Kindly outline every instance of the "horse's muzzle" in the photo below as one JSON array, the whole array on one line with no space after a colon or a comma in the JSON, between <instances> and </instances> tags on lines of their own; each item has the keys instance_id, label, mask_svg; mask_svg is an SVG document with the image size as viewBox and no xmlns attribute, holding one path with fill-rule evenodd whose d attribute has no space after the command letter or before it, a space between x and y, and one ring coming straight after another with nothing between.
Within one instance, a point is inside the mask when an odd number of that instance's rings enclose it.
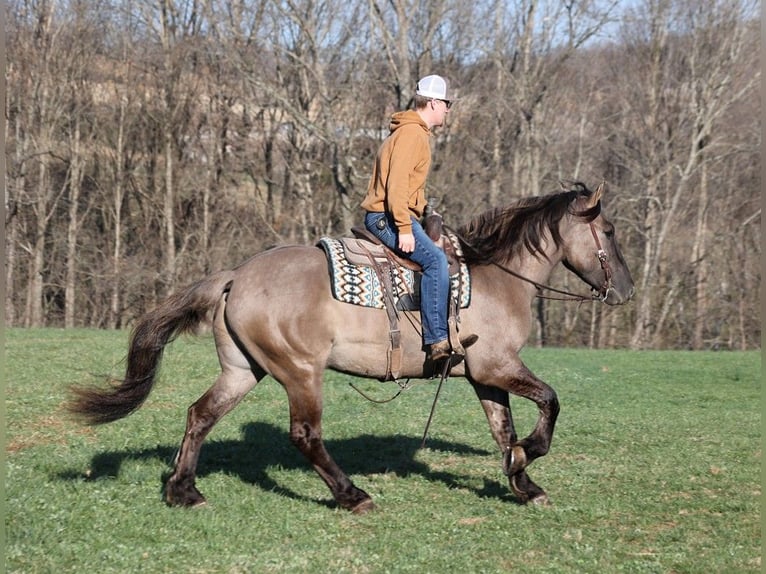
<instances>
[{"instance_id":1,"label":"horse's muzzle","mask_svg":"<svg viewBox=\"0 0 766 574\"><path fill-rule=\"evenodd\" d=\"M606 294L602 298L603 302L609 305L622 305L628 303L632 298L635 293L635 288L632 284L626 289L617 289L612 285L606 290Z\"/></svg>"}]
</instances>

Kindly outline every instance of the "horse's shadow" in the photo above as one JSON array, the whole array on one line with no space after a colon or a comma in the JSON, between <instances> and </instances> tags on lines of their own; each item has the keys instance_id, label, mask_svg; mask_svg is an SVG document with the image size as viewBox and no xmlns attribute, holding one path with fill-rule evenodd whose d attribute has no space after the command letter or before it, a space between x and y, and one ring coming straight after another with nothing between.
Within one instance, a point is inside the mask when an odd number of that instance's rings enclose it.
<instances>
[{"instance_id":1,"label":"horse's shadow","mask_svg":"<svg viewBox=\"0 0 766 574\"><path fill-rule=\"evenodd\" d=\"M239 440L209 440L203 445L197 469L197 477L220 473L237 476L243 481L269 492L276 493L290 498L334 506L334 502L315 499L298 494L274 478L271 471L275 469L314 472L308 462L290 442L284 429L267 423L254 422L243 425L243 438ZM414 456L421 447L421 438L403 435L362 435L354 438L325 440L326 448L348 475L360 474L364 475L394 473L399 476L419 475L429 480L440 482L451 488L458 487L471 491L479 497L512 501L516 500L507 487L494 480L485 479L481 489L471 484L471 477L442 470L434 470ZM70 469L59 472L57 478L63 480L91 480L106 479L118 476L123 463L128 460L162 460L170 466L162 478L163 484L169 475L177 450L175 446L158 445L154 448L135 450L109 451L96 454L92 460L86 477L81 470ZM433 450L447 451L455 454L485 456L492 453L462 444L430 438L427 446ZM487 472L500 472L499 456L497 466L489 468Z\"/></svg>"}]
</instances>

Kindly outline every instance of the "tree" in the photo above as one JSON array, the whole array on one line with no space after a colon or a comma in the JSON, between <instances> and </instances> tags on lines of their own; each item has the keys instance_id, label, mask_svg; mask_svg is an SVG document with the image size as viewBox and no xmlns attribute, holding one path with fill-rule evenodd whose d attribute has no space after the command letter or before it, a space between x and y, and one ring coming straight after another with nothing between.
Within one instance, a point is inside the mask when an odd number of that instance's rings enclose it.
<instances>
[{"instance_id":1,"label":"tree","mask_svg":"<svg viewBox=\"0 0 766 574\"><path fill-rule=\"evenodd\" d=\"M462 222L488 208L502 206L516 197L557 191L559 180L581 179L591 186L608 181L607 208L638 284L636 303L618 310L547 301L538 305L537 344L652 347L748 347L759 346L760 244L760 118L757 3L752 0L646 0L640 5L604 0L569 2L526 0L519 3L391 0L152 0L107 2L11 0L8 11L6 249L6 319L9 325L125 326L178 284L241 261L256 251L285 242L313 243L319 236L344 234L362 219L360 207L376 150L387 133L390 114L408 106L418 77L436 72L447 77L460 97L445 126L435 131L428 194L449 223ZM563 272L551 278L553 284L578 292L582 283ZM605 40L608 22L619 16L622 28L612 41Z\"/></svg>"},{"instance_id":2,"label":"tree","mask_svg":"<svg viewBox=\"0 0 766 574\"><path fill-rule=\"evenodd\" d=\"M44 324L44 300L46 256L49 225L59 201L64 191L60 176L60 164L57 160L58 132L64 118L67 95L57 79L56 71L63 63L59 59L62 55L59 43L63 33L57 21L56 4L54 0L46 0L18 6L11 19L17 24L10 43L9 84L17 88L9 94L11 113L18 124L15 131L17 150L11 170L10 202L21 219L11 219L11 237L18 237L19 247L30 257L27 264L26 303L22 322L25 326L38 327ZM23 236L17 233L17 225L30 227L33 231ZM13 287L9 286L7 297L12 295Z\"/></svg>"},{"instance_id":3,"label":"tree","mask_svg":"<svg viewBox=\"0 0 766 574\"><path fill-rule=\"evenodd\" d=\"M752 90L755 84L748 82L732 91L733 74L742 55L754 46L745 31L746 2L713 2L688 4L669 0L651 0L635 12L635 22L625 33L628 60L621 62L613 81L621 85L624 111L619 130L630 138L622 143L619 161L631 171L637 188L645 194L639 197L638 211L644 251L639 276L637 313L631 341L632 348L660 345L668 318L690 276L697 276L697 316L703 318L707 308L704 286L708 280L704 254L707 229L705 214L708 209L708 169L718 156L712 149L725 144L716 129L732 105ZM696 231L694 236L676 234L696 212ZM683 251L691 253L692 261L680 262L674 259ZM683 244L669 245L671 237ZM687 34L679 35L674 30L684 30ZM663 295L661 301L655 296L659 291Z\"/></svg>"}]
</instances>

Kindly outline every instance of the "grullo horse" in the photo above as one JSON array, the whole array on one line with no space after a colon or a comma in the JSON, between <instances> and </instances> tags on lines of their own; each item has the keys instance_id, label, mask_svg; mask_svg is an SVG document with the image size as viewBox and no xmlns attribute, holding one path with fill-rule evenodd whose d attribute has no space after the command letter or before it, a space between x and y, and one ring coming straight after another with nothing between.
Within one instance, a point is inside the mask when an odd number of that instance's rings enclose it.
<instances>
[{"instance_id":1,"label":"grullo horse","mask_svg":"<svg viewBox=\"0 0 766 574\"><path fill-rule=\"evenodd\" d=\"M195 485L196 468L203 441L214 425L268 374L284 386L289 404L290 440L300 450L327 485L338 505L359 514L375 507L369 495L356 486L327 452L322 437L323 371L329 369L362 377L385 379L390 329L386 311L342 303L332 296L326 253L316 246L282 246L261 252L236 268L216 273L173 295L138 320L131 334L125 377L108 388L75 388L70 409L91 424L107 423L129 415L143 404L154 384L166 344L208 320L212 325L221 371L213 385L188 409L186 429L172 472L165 484L165 499L169 505L196 506L206 501ZM507 207L487 211L455 230L470 274L471 304L460 312L460 329L479 338L467 349L464 361L452 368L452 375L464 377L474 388L502 454L503 472L508 476L510 487L521 502L548 503L547 494L529 478L526 466L549 451L559 408L556 392L526 367L518 356L532 329L532 301L560 262L596 291L594 297L610 305L625 304L634 294L634 284L615 237L615 229L602 212L603 183L594 192L577 183L570 190L520 200ZM403 323L401 331L401 378L424 378L430 373L418 320ZM509 393L531 400L538 406L538 419L530 435L518 440L510 410Z\"/></svg>"}]
</instances>

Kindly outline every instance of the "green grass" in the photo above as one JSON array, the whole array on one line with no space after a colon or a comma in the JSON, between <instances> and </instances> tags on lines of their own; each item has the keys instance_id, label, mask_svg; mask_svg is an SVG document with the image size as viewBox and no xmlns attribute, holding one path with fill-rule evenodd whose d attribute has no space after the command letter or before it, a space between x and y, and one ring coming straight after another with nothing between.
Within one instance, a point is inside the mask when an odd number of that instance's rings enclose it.
<instances>
[{"instance_id":1,"label":"green grass","mask_svg":"<svg viewBox=\"0 0 766 574\"><path fill-rule=\"evenodd\" d=\"M553 505L543 508L517 505L501 471L501 460L478 402L463 379L451 379L442 391L426 449L418 449L436 385L421 381L390 404L370 404L348 386L349 377L327 373L324 433L328 449L355 482L372 495L380 510L360 517L334 507L328 490L287 439L287 404L280 385L267 378L214 430L203 448L197 484L210 503L197 510L167 508L161 500L160 484L184 432L186 408L211 385L218 367L211 338L181 339L168 348L159 383L143 408L124 420L98 428L80 427L64 415L63 406L68 385L99 382L98 374L119 373L128 333L45 329L6 331L6 564L8 572L125 572L242 573L246 572L419 573L579 573L600 572L663 573L760 572L761 359L759 353L648 352L529 349L523 355L529 367L558 391L562 409L550 454L532 464L529 475L548 492ZM512 399L518 432L528 434L537 416L533 403ZM394 394L395 385L356 380L363 390L381 398Z\"/></svg>"}]
</instances>

